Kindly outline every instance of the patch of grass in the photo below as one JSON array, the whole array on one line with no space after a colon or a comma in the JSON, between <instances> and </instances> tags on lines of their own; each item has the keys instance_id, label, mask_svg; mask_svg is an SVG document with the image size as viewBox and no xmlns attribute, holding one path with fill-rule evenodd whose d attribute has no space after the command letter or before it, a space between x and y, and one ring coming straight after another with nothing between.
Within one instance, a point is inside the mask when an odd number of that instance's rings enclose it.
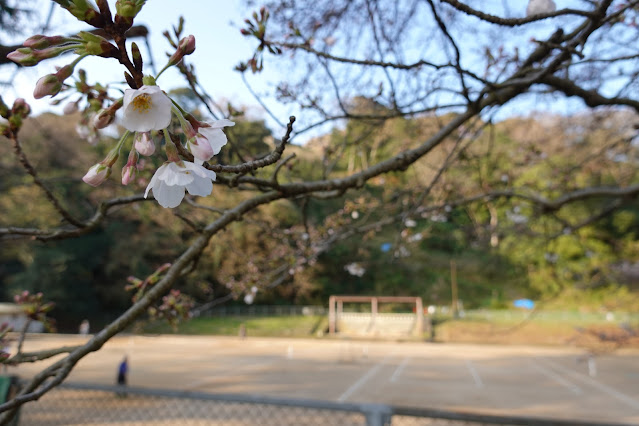
<instances>
[{"instance_id":1,"label":"patch of grass","mask_svg":"<svg viewBox=\"0 0 639 426\"><path fill-rule=\"evenodd\" d=\"M619 324L626 322L636 327L639 322L639 314L616 314L613 321L607 321L604 314L585 314L577 312L541 311L531 316L529 312L509 310L483 310L481 311L468 311L465 317L460 319L439 315L434 318L435 338L437 342L549 345L570 345L583 346L585 337L592 336L589 330L597 329L600 334L613 335L623 332ZM139 330L143 333L239 336L240 325L245 324L247 337L293 337L304 338L315 337L326 329L328 324L326 316L299 316L255 317L251 316L199 317L179 324L177 331L172 329L166 322L158 322L147 324ZM425 332L424 341L431 337Z\"/></svg>"},{"instance_id":2,"label":"patch of grass","mask_svg":"<svg viewBox=\"0 0 639 426\"><path fill-rule=\"evenodd\" d=\"M323 330L327 325L327 320L325 316L279 316L275 317L199 317L180 323L175 331L166 322L157 322L146 325L142 331L148 333L202 335L219 335L238 336L241 324L245 324L247 336L272 337L310 337L315 336L318 330Z\"/></svg>"},{"instance_id":3,"label":"patch of grass","mask_svg":"<svg viewBox=\"0 0 639 426\"><path fill-rule=\"evenodd\" d=\"M513 344L570 345L581 346L585 336L591 335L593 329L602 335L614 336L620 334L624 334L621 325L626 324L636 325L639 321L637 314L618 313L608 321L603 313L584 313L573 311L549 311L529 312L509 310L479 310L469 312L464 318L458 319L441 316L435 318L435 341L446 342L486 343Z\"/></svg>"}]
</instances>

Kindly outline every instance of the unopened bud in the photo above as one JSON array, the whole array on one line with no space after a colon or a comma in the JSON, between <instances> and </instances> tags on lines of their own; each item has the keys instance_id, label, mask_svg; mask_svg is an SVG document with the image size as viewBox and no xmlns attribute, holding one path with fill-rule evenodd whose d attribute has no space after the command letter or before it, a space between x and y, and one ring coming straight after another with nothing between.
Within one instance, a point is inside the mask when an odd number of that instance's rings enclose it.
<instances>
[{"instance_id":1,"label":"unopened bud","mask_svg":"<svg viewBox=\"0 0 639 426\"><path fill-rule=\"evenodd\" d=\"M34 96L37 100L47 95L54 96L59 93L62 88L62 82L72 75L75 65L69 64L58 69L56 73L46 75L40 78L36 84L36 87L34 91Z\"/></svg>"},{"instance_id":2,"label":"unopened bud","mask_svg":"<svg viewBox=\"0 0 639 426\"><path fill-rule=\"evenodd\" d=\"M79 111L78 102L80 101L73 101L75 102L70 102L65 105L63 109L63 113L66 115L70 115L75 113Z\"/></svg>"},{"instance_id":3,"label":"unopened bud","mask_svg":"<svg viewBox=\"0 0 639 426\"><path fill-rule=\"evenodd\" d=\"M62 82L68 78L73 74L74 68L75 67L70 64L62 67L57 70L56 74L55 74L59 81Z\"/></svg>"},{"instance_id":4,"label":"unopened bud","mask_svg":"<svg viewBox=\"0 0 639 426\"><path fill-rule=\"evenodd\" d=\"M169 61L169 65L176 65L182 60L184 56L192 54L195 50L195 37L192 35L190 35L180 40L176 52L170 57Z\"/></svg>"},{"instance_id":5,"label":"unopened bud","mask_svg":"<svg viewBox=\"0 0 639 426\"><path fill-rule=\"evenodd\" d=\"M125 166L122 170L122 184L127 185L133 181L134 181L137 174L137 162L139 157L137 152L135 148L132 148L129 154L127 162Z\"/></svg>"},{"instance_id":6,"label":"unopened bud","mask_svg":"<svg viewBox=\"0 0 639 426\"><path fill-rule=\"evenodd\" d=\"M193 53L195 51L196 45L195 37L193 35L189 35L181 40L178 46L178 48L184 52L184 55L189 55Z\"/></svg>"},{"instance_id":7,"label":"unopened bud","mask_svg":"<svg viewBox=\"0 0 639 426\"><path fill-rule=\"evenodd\" d=\"M55 74L49 74L40 78L36 84L33 95L35 99L40 99L44 97L49 95L54 96L59 93L62 88L62 84L58 78Z\"/></svg>"},{"instance_id":8,"label":"unopened bud","mask_svg":"<svg viewBox=\"0 0 639 426\"><path fill-rule=\"evenodd\" d=\"M90 55L106 57L112 57L120 52L105 38L90 32L83 31L78 34L83 42L83 46L79 50L83 51Z\"/></svg>"},{"instance_id":9,"label":"unopened bud","mask_svg":"<svg viewBox=\"0 0 639 426\"><path fill-rule=\"evenodd\" d=\"M60 36L54 36L50 37L42 35L35 35L30 37L24 41L23 46L28 47L34 49L44 49L49 47L54 46L60 45L64 43L77 40Z\"/></svg>"},{"instance_id":10,"label":"unopened bud","mask_svg":"<svg viewBox=\"0 0 639 426\"><path fill-rule=\"evenodd\" d=\"M151 137L149 132L138 132L136 136L134 145L136 150L141 154L146 156L150 156L154 154L155 150L155 145Z\"/></svg>"},{"instance_id":11,"label":"unopened bud","mask_svg":"<svg viewBox=\"0 0 639 426\"><path fill-rule=\"evenodd\" d=\"M103 28L105 23L104 18L94 7L88 0L53 0L59 4L79 20L87 23L97 28Z\"/></svg>"},{"instance_id":12,"label":"unopened bud","mask_svg":"<svg viewBox=\"0 0 639 426\"><path fill-rule=\"evenodd\" d=\"M111 174L111 168L101 163L98 163L91 167L82 179L86 183L92 186L96 187L103 183Z\"/></svg>"},{"instance_id":13,"label":"unopened bud","mask_svg":"<svg viewBox=\"0 0 639 426\"><path fill-rule=\"evenodd\" d=\"M31 111L31 108L23 98L17 98L14 102L13 106L11 111L13 115L19 115L23 117L25 117L29 115Z\"/></svg>"},{"instance_id":14,"label":"unopened bud","mask_svg":"<svg viewBox=\"0 0 639 426\"><path fill-rule=\"evenodd\" d=\"M115 21L116 25L123 29L127 29L131 27L134 19L140 11L145 4L146 0L118 0L115 5L117 14L116 13Z\"/></svg>"},{"instance_id":15,"label":"unopened bud","mask_svg":"<svg viewBox=\"0 0 639 426\"><path fill-rule=\"evenodd\" d=\"M30 48L26 47L24 48L20 48L8 54L7 58L16 63L27 67L34 66L39 63L39 59L35 57L33 50Z\"/></svg>"},{"instance_id":16,"label":"unopened bud","mask_svg":"<svg viewBox=\"0 0 639 426\"><path fill-rule=\"evenodd\" d=\"M118 0L116 3L116 11L118 16L125 18L134 18L137 14L136 8L135 1L129 0Z\"/></svg>"},{"instance_id":17,"label":"unopened bud","mask_svg":"<svg viewBox=\"0 0 639 426\"><path fill-rule=\"evenodd\" d=\"M93 124L96 129L103 129L109 125L113 122L115 118L115 114L109 109L104 109L99 112L95 116L93 120Z\"/></svg>"},{"instance_id":18,"label":"unopened bud","mask_svg":"<svg viewBox=\"0 0 639 426\"><path fill-rule=\"evenodd\" d=\"M195 137L189 141L188 146L191 152L196 159L203 161L207 161L211 159L214 155L213 149L210 144L206 138L201 136L199 137Z\"/></svg>"},{"instance_id":19,"label":"unopened bud","mask_svg":"<svg viewBox=\"0 0 639 426\"><path fill-rule=\"evenodd\" d=\"M137 175L137 167L135 166L125 166L122 170L122 184L125 185L125 186L134 181Z\"/></svg>"}]
</instances>

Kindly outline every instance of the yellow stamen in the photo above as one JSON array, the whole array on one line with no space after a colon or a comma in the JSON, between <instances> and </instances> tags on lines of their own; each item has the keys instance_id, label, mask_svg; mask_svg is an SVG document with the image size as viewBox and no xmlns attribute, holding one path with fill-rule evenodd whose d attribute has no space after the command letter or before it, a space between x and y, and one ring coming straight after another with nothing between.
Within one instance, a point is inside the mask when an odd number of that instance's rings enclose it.
<instances>
[{"instance_id":1,"label":"yellow stamen","mask_svg":"<svg viewBox=\"0 0 639 426\"><path fill-rule=\"evenodd\" d=\"M146 93L136 96L132 101L133 109L139 113L148 113L152 106L151 96Z\"/></svg>"}]
</instances>

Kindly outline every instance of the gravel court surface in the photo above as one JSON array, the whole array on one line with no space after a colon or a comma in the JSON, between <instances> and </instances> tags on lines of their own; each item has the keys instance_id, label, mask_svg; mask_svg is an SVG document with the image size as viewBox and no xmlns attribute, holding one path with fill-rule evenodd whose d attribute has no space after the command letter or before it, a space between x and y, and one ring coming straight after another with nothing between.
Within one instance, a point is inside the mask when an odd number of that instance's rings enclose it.
<instances>
[{"instance_id":1,"label":"gravel court surface","mask_svg":"<svg viewBox=\"0 0 639 426\"><path fill-rule=\"evenodd\" d=\"M349 402L373 402L405 406L473 411L494 414L535 416L596 421L639 423L639 352L627 350L597 358L597 375L590 378L583 351L575 348L381 342L338 340L247 338L164 335L160 336L119 336L106 344L102 350L83 358L67 381L113 384L118 363L125 354L129 355L130 369L129 382L135 386L220 393L237 393ZM27 338L25 351L82 343L86 337L44 335ZM39 371L40 364L11 368L9 372L27 378Z\"/></svg>"}]
</instances>

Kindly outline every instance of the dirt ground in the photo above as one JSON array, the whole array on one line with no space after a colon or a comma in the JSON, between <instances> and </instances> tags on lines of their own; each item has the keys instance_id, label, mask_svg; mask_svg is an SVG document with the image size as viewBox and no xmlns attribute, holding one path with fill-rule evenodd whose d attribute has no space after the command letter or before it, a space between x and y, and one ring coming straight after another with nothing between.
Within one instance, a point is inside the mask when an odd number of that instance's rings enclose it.
<instances>
[{"instance_id":1,"label":"dirt ground","mask_svg":"<svg viewBox=\"0 0 639 426\"><path fill-rule=\"evenodd\" d=\"M220 393L241 393L296 398L354 402L372 402L413 407L448 409L500 414L587 420L591 421L639 423L639 351L628 350L598 357L589 366L583 351L572 348L454 344L408 343L297 339L166 336L120 336L108 342L102 350L83 359L70 375L68 382L114 384L118 363L125 354L129 357L130 368L129 383L135 386ZM50 336L27 339L25 351L82 343L80 336ZM38 372L40 365L25 365L8 370L26 378Z\"/></svg>"}]
</instances>

